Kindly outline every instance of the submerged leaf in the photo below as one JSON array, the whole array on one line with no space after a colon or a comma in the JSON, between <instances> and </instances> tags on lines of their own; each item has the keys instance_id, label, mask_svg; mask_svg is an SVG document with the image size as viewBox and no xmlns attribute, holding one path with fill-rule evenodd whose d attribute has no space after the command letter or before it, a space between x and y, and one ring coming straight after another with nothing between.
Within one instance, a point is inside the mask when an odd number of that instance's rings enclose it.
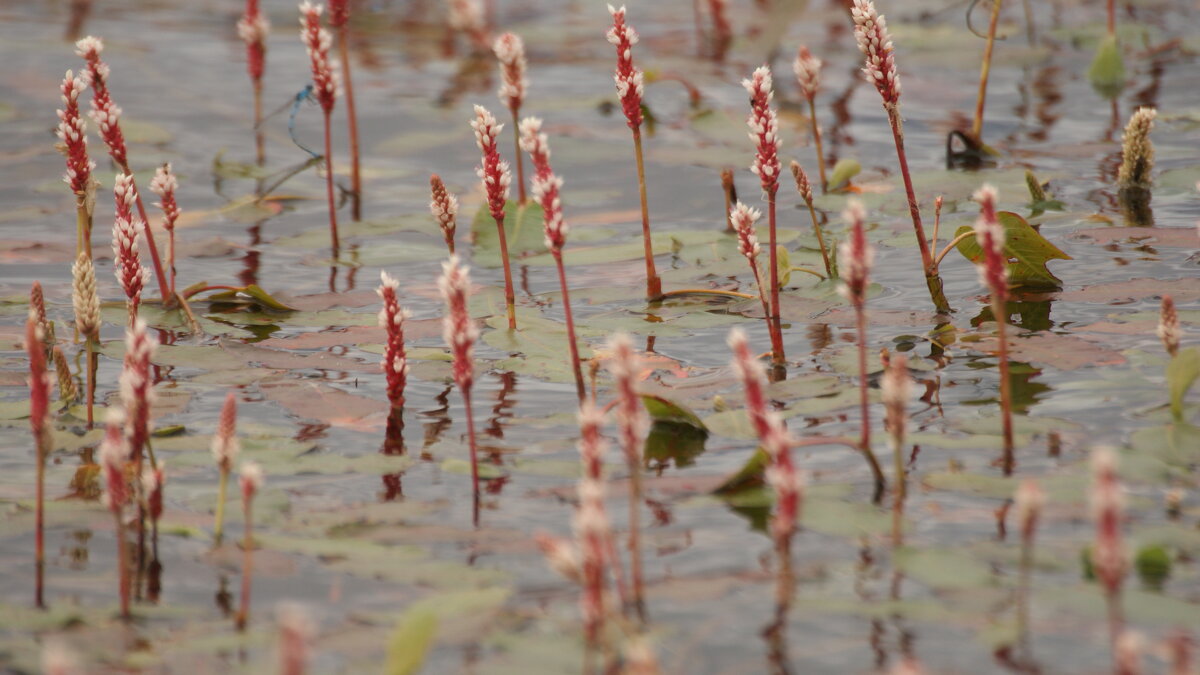
<instances>
[{"instance_id":1,"label":"submerged leaf","mask_svg":"<svg viewBox=\"0 0 1200 675\"><path fill-rule=\"evenodd\" d=\"M1048 270L1047 263L1055 259L1069 260L1073 259L1047 240L1022 217L1012 212L1001 212L996 215L1005 230L1005 252L1008 262L1009 284L1015 287L1040 288L1061 288L1061 281ZM974 237L968 237L957 243L957 248L962 255L976 264L981 264L983 252ZM971 227L964 225L956 230L955 237L972 231Z\"/></svg>"}]
</instances>

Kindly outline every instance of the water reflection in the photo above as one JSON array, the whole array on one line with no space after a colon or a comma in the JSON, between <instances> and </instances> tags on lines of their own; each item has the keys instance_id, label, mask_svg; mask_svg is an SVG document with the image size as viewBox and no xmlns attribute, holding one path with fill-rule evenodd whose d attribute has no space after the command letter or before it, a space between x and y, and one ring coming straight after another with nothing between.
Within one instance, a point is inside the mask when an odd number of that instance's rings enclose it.
<instances>
[{"instance_id":1,"label":"water reflection","mask_svg":"<svg viewBox=\"0 0 1200 675\"><path fill-rule=\"evenodd\" d=\"M401 456L407 453L403 435L404 427L403 408L393 408L388 415L385 437L380 452L385 455L392 456ZM384 491L380 498L386 502L404 498L402 482L403 470L381 476Z\"/></svg>"}]
</instances>

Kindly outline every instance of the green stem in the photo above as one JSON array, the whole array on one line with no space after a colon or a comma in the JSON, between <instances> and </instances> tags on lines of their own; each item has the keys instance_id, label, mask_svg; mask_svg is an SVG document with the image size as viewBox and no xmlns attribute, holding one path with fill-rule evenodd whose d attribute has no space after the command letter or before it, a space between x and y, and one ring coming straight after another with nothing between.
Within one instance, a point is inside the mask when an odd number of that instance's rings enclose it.
<instances>
[{"instance_id":1,"label":"green stem","mask_svg":"<svg viewBox=\"0 0 1200 675\"><path fill-rule=\"evenodd\" d=\"M650 230L649 214L641 131L639 126L632 129L634 143L636 166L640 197L647 286L647 300L653 302L663 298L661 281L656 272Z\"/></svg>"},{"instance_id":2,"label":"green stem","mask_svg":"<svg viewBox=\"0 0 1200 675\"><path fill-rule=\"evenodd\" d=\"M223 535L223 524L228 485L229 469L222 467L219 473L219 478L218 499L216 507L214 530L214 540L215 546L221 546Z\"/></svg>"}]
</instances>

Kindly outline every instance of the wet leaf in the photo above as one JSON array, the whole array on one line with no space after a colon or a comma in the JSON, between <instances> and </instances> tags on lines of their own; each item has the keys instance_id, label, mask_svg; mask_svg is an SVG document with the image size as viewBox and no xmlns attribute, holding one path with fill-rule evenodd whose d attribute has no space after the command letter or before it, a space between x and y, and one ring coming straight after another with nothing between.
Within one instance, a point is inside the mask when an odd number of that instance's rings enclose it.
<instances>
[{"instance_id":1,"label":"wet leaf","mask_svg":"<svg viewBox=\"0 0 1200 675\"><path fill-rule=\"evenodd\" d=\"M1120 44L1116 35L1108 35L1101 41L1088 72L1088 78L1094 89L1105 98L1114 98L1119 95L1125 84L1125 69Z\"/></svg>"},{"instance_id":2,"label":"wet leaf","mask_svg":"<svg viewBox=\"0 0 1200 675\"><path fill-rule=\"evenodd\" d=\"M1009 286L1033 288L1056 288L1061 286L1061 281L1048 270L1047 263L1053 259L1071 260L1070 256L1060 250L1035 230L1019 215L1009 212L999 212L997 216L1005 231L1006 240L1004 250L1008 260ZM974 237L969 237L958 243L957 248L962 255L977 265L982 264L983 252ZM963 225L956 231L955 236L972 231L972 227Z\"/></svg>"},{"instance_id":3,"label":"wet leaf","mask_svg":"<svg viewBox=\"0 0 1200 675\"><path fill-rule=\"evenodd\" d=\"M207 296L208 301L214 303L230 303L242 305L252 305L262 309L284 312L295 311L293 308L279 301L257 285L252 284L233 290L227 290Z\"/></svg>"},{"instance_id":4,"label":"wet leaf","mask_svg":"<svg viewBox=\"0 0 1200 675\"><path fill-rule=\"evenodd\" d=\"M828 190L832 192L842 190L850 185L850 181L862 171L862 166L857 160L850 158L843 158L836 163L828 179Z\"/></svg>"},{"instance_id":5,"label":"wet leaf","mask_svg":"<svg viewBox=\"0 0 1200 675\"><path fill-rule=\"evenodd\" d=\"M728 478L714 490L714 494L722 495L736 493L747 489L762 487L766 468L770 460L766 452L761 448L757 448L740 469Z\"/></svg>"},{"instance_id":6,"label":"wet leaf","mask_svg":"<svg viewBox=\"0 0 1200 675\"><path fill-rule=\"evenodd\" d=\"M1186 396L1192 385L1200 374L1200 347L1191 347L1179 351L1169 364L1167 370L1167 377L1170 396L1170 406L1173 417L1178 421L1183 421L1184 403Z\"/></svg>"},{"instance_id":7,"label":"wet leaf","mask_svg":"<svg viewBox=\"0 0 1200 675\"><path fill-rule=\"evenodd\" d=\"M416 610L411 610L400 618L389 641L384 672L388 675L412 675L418 672L424 664L426 655L433 643L437 630L438 622L436 614L428 608L421 608Z\"/></svg>"},{"instance_id":8,"label":"wet leaf","mask_svg":"<svg viewBox=\"0 0 1200 675\"><path fill-rule=\"evenodd\" d=\"M651 395L642 395L641 398L648 414L654 421L688 426L701 431L707 436L707 429L703 421L693 412L680 404L671 401L659 396Z\"/></svg>"},{"instance_id":9,"label":"wet leaf","mask_svg":"<svg viewBox=\"0 0 1200 675\"><path fill-rule=\"evenodd\" d=\"M509 200L505 205L504 225L508 252L511 261L530 253L541 253L546 251L544 239L543 216L541 207L532 201L523 206L514 200ZM475 264L487 267L499 267L502 263L500 254L498 228L485 203L476 213L471 225L471 230L474 240L472 251L472 260Z\"/></svg>"}]
</instances>

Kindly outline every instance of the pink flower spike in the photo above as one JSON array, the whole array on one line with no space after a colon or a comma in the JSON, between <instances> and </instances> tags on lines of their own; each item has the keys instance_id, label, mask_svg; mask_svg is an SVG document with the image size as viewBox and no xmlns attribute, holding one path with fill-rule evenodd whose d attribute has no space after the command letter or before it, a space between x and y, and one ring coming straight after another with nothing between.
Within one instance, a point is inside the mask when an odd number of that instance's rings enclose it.
<instances>
[{"instance_id":1,"label":"pink flower spike","mask_svg":"<svg viewBox=\"0 0 1200 675\"><path fill-rule=\"evenodd\" d=\"M127 166L127 148L120 124L121 109L115 105L107 86L107 79L110 71L109 67L100 58L104 43L98 38L88 36L76 42L76 53L87 61L88 74L93 93L91 108L89 115L96 124L113 160L119 167Z\"/></svg>"},{"instance_id":2,"label":"pink flower spike","mask_svg":"<svg viewBox=\"0 0 1200 675\"><path fill-rule=\"evenodd\" d=\"M626 10L624 6L617 9L610 4L608 9L613 19L613 26L607 33L607 40L615 46L617 59L615 78L616 89L630 129L637 129L642 124L643 116L641 107L644 93L644 76L640 69L635 68L632 57L632 46L639 41L638 33L631 27L626 24Z\"/></svg>"},{"instance_id":3,"label":"pink flower spike","mask_svg":"<svg viewBox=\"0 0 1200 675\"><path fill-rule=\"evenodd\" d=\"M467 34L478 50L485 50L487 46L488 29L485 25L484 10L480 0L448 0L449 7L448 22L451 29Z\"/></svg>"},{"instance_id":4,"label":"pink flower spike","mask_svg":"<svg viewBox=\"0 0 1200 675\"><path fill-rule=\"evenodd\" d=\"M456 384L463 390L469 390L473 383L473 347L479 335L478 329L469 316L467 304L470 293L470 283L469 268L460 264L459 256L453 255L442 264L443 272L438 281L439 289L447 309L443 319L443 338L452 351L454 361L453 373Z\"/></svg>"},{"instance_id":5,"label":"pink flower spike","mask_svg":"<svg viewBox=\"0 0 1200 675\"><path fill-rule=\"evenodd\" d=\"M155 399L150 367L156 344L150 337L145 321L139 318L134 321L132 326L126 331L125 344L126 351L119 381L120 396L127 416L127 434L130 452L140 471L142 464L142 451L149 438L150 411Z\"/></svg>"},{"instance_id":6,"label":"pink flower spike","mask_svg":"<svg viewBox=\"0 0 1200 675\"><path fill-rule=\"evenodd\" d=\"M767 420L767 405L762 383L767 379L764 367L751 353L746 333L736 326L730 331L727 341L734 357L731 365L735 374L742 383L746 400L747 414L756 433L760 438L771 432Z\"/></svg>"},{"instance_id":7,"label":"pink flower spike","mask_svg":"<svg viewBox=\"0 0 1200 675\"><path fill-rule=\"evenodd\" d=\"M334 27L339 27L343 26L348 22L350 13L349 0L327 0L327 4L329 9L329 24Z\"/></svg>"},{"instance_id":8,"label":"pink flower spike","mask_svg":"<svg viewBox=\"0 0 1200 675\"><path fill-rule=\"evenodd\" d=\"M637 390L636 382L641 370L640 359L634 349L632 340L626 333L617 333L610 337L607 344L609 358L606 362L613 379L617 395L616 413L621 439L621 446L626 455L627 461L631 468L641 466L642 462L641 453L644 436L649 428L649 420Z\"/></svg>"},{"instance_id":9,"label":"pink flower spike","mask_svg":"<svg viewBox=\"0 0 1200 675\"><path fill-rule=\"evenodd\" d=\"M606 546L612 535L605 507L605 488L601 468L604 445L599 428L603 421L603 414L591 401L585 401L580 408L579 419L581 434L579 449L585 473L578 485L579 505L573 526L579 542L583 591L581 602L585 634L589 643L595 644L599 640L606 612L605 585L607 559Z\"/></svg>"},{"instance_id":10,"label":"pink flower spike","mask_svg":"<svg viewBox=\"0 0 1200 675\"><path fill-rule=\"evenodd\" d=\"M381 272L381 284L376 291L384 303L378 317L380 326L385 329L387 338L385 353L382 362L387 382L387 394L393 408L402 408L404 404L404 394L409 366L408 367L404 342L404 321L412 315L400 306L397 297L398 281L385 272Z\"/></svg>"},{"instance_id":11,"label":"pink flower spike","mask_svg":"<svg viewBox=\"0 0 1200 675\"><path fill-rule=\"evenodd\" d=\"M739 201L731 211L731 221L738 239L740 253L749 261L752 266L756 266L758 256L760 252L760 246L755 231L755 224L761 216L761 212Z\"/></svg>"},{"instance_id":12,"label":"pink flower spike","mask_svg":"<svg viewBox=\"0 0 1200 675\"><path fill-rule=\"evenodd\" d=\"M517 115L526 95L529 83L527 76L527 62L523 40L515 33L504 33L493 42L493 51L500 64L500 71L502 82L498 92L499 98L513 114Z\"/></svg>"},{"instance_id":13,"label":"pink flower spike","mask_svg":"<svg viewBox=\"0 0 1200 675\"><path fill-rule=\"evenodd\" d=\"M334 108L337 94L337 77L329 51L332 44L332 38L328 30L321 26L320 18L323 10L322 6L306 1L298 6L301 13L300 22L301 28L300 35L308 53L316 97L325 113L330 114Z\"/></svg>"},{"instance_id":14,"label":"pink flower spike","mask_svg":"<svg viewBox=\"0 0 1200 675\"><path fill-rule=\"evenodd\" d=\"M431 190L430 212L437 221L442 231L450 253L455 253L455 246L454 241L456 229L456 219L459 208L459 204L457 198L447 190L442 180L438 175L434 174L430 178Z\"/></svg>"},{"instance_id":15,"label":"pink flower spike","mask_svg":"<svg viewBox=\"0 0 1200 675\"><path fill-rule=\"evenodd\" d=\"M1005 232L996 215L997 192L991 185L985 185L974 194L974 199L980 203L981 210L980 215L974 226L976 239L984 253L984 260L979 269L980 280L1000 302L1004 302L1007 295L1007 278L1008 274L1006 256L1004 252L1005 240Z\"/></svg>"},{"instance_id":16,"label":"pink flower spike","mask_svg":"<svg viewBox=\"0 0 1200 675\"><path fill-rule=\"evenodd\" d=\"M474 131L477 145L482 155L482 165L475 170L487 193L489 209L493 218L500 221L504 218L504 207L508 197L511 177L508 163L500 159L497 143L497 138L504 125L497 122L492 113L482 106L476 105L474 109L476 117L470 124Z\"/></svg>"},{"instance_id":17,"label":"pink flower spike","mask_svg":"<svg viewBox=\"0 0 1200 675\"><path fill-rule=\"evenodd\" d=\"M846 240L839 245L839 262L841 270L842 284L838 292L856 305L863 303L875 254L874 247L867 242L864 229L866 210L859 200L850 200L841 217L851 225L851 230Z\"/></svg>"},{"instance_id":18,"label":"pink flower spike","mask_svg":"<svg viewBox=\"0 0 1200 675\"><path fill-rule=\"evenodd\" d=\"M150 190L160 197L161 201L157 204L164 213L164 228L169 231L173 230L181 212L176 201L175 192L178 186L178 180L172 172L170 162L156 168L156 173L150 184Z\"/></svg>"},{"instance_id":19,"label":"pink flower spike","mask_svg":"<svg viewBox=\"0 0 1200 675\"><path fill-rule=\"evenodd\" d=\"M116 218L113 228L113 246L116 277L129 302L131 321L136 315L143 287L149 276L149 271L141 265L136 236L143 226L140 219L132 214L132 207L136 202L136 193L132 186L132 177L127 174L117 175L114 192L116 203Z\"/></svg>"},{"instance_id":20,"label":"pink flower spike","mask_svg":"<svg viewBox=\"0 0 1200 675\"><path fill-rule=\"evenodd\" d=\"M165 463L160 461L157 468L145 467L141 476L143 491L146 496L147 513L153 522L158 521L163 511L163 490L165 482Z\"/></svg>"},{"instance_id":21,"label":"pink flower spike","mask_svg":"<svg viewBox=\"0 0 1200 675\"><path fill-rule=\"evenodd\" d=\"M237 410L237 397L233 391L229 391L222 406L217 427L213 436L211 447L211 451L215 461L221 473L224 474L232 471L233 463L240 451L240 443L236 434Z\"/></svg>"},{"instance_id":22,"label":"pink flower spike","mask_svg":"<svg viewBox=\"0 0 1200 675\"><path fill-rule=\"evenodd\" d=\"M86 71L76 78L71 71L67 71L61 87L63 109L56 111L60 121L55 133L61 141L61 149L66 159L66 172L63 179L70 187L78 202L83 203L92 188L92 172L95 168L95 163L90 160L87 149L87 138L86 125L79 111L78 97L87 87L88 77Z\"/></svg>"},{"instance_id":23,"label":"pink flower spike","mask_svg":"<svg viewBox=\"0 0 1200 675\"><path fill-rule=\"evenodd\" d=\"M1124 499L1116 472L1117 457L1112 449L1102 448L1092 452L1092 465L1093 479L1090 496L1093 518L1096 525L1096 536L1092 552L1092 559L1096 576L1110 596L1114 596L1119 592L1128 567L1121 529Z\"/></svg>"},{"instance_id":24,"label":"pink flower spike","mask_svg":"<svg viewBox=\"0 0 1200 675\"><path fill-rule=\"evenodd\" d=\"M885 107L893 108L898 105L901 87L894 59L894 47L888 31L885 18L877 13L873 0L855 0L850 12L855 25L854 31L858 47L865 57L863 72L865 79L876 87L883 99Z\"/></svg>"},{"instance_id":25,"label":"pink flower spike","mask_svg":"<svg viewBox=\"0 0 1200 675\"><path fill-rule=\"evenodd\" d=\"M555 174L550 164L550 152L547 135L541 132L542 120L535 117L528 117L520 122L520 145L530 156L535 168L535 174L531 182L531 190L534 197L542 207L544 218L545 243L551 251L562 251L569 228L564 220L560 193L563 183L563 179Z\"/></svg>"},{"instance_id":26,"label":"pink flower spike","mask_svg":"<svg viewBox=\"0 0 1200 675\"><path fill-rule=\"evenodd\" d=\"M248 504L261 489L264 481L263 471L260 465L256 462L250 461L245 461L240 468L239 485L241 490L243 502Z\"/></svg>"},{"instance_id":27,"label":"pink flower spike","mask_svg":"<svg viewBox=\"0 0 1200 675\"><path fill-rule=\"evenodd\" d=\"M51 382L47 367L44 341L45 335L33 311L26 321L25 346L30 365L29 390L30 411L29 418L39 462L44 460L43 455L48 451L49 429L47 425Z\"/></svg>"},{"instance_id":28,"label":"pink flower spike","mask_svg":"<svg viewBox=\"0 0 1200 675\"><path fill-rule=\"evenodd\" d=\"M1173 357L1178 353L1182 336L1182 332L1175 304L1171 295L1164 294L1161 301L1160 318L1156 332L1169 355Z\"/></svg>"},{"instance_id":29,"label":"pink flower spike","mask_svg":"<svg viewBox=\"0 0 1200 675\"><path fill-rule=\"evenodd\" d=\"M815 97L820 85L820 72L824 62L811 54L806 46L800 46L793 67L801 93L807 100L812 101Z\"/></svg>"},{"instance_id":30,"label":"pink flower spike","mask_svg":"<svg viewBox=\"0 0 1200 675\"><path fill-rule=\"evenodd\" d=\"M99 463L104 474L107 491L105 503L114 514L119 514L129 499L129 492L125 477L125 465L129 458L129 449L124 432L125 416L119 408L110 408L107 417L106 432L99 449Z\"/></svg>"},{"instance_id":31,"label":"pink flower spike","mask_svg":"<svg viewBox=\"0 0 1200 675\"><path fill-rule=\"evenodd\" d=\"M751 78L742 81L743 86L751 96L751 112L747 120L750 131L750 139L756 143L756 156L750 171L759 176L763 191L769 196L776 195L781 168L778 152L780 145L780 139L776 114L770 105L773 98L773 83L769 67L764 65L755 70Z\"/></svg>"},{"instance_id":32,"label":"pink flower spike","mask_svg":"<svg viewBox=\"0 0 1200 675\"><path fill-rule=\"evenodd\" d=\"M247 0L244 13L237 23L237 31L239 38L245 43L247 58L247 71L252 81L258 83L261 79L265 69L266 41L270 31L270 24L266 16L261 13L258 0Z\"/></svg>"}]
</instances>

